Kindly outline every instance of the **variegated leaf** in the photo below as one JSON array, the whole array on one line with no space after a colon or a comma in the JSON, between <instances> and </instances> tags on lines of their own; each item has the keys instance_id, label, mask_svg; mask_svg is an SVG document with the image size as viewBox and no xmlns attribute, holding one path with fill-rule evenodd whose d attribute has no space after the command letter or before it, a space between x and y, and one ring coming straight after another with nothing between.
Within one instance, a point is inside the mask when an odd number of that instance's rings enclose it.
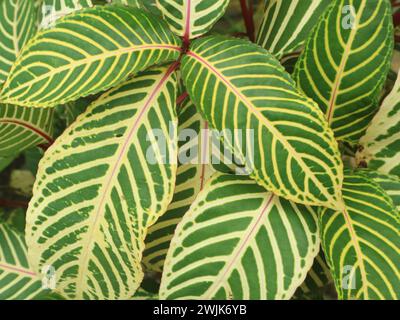
<instances>
[{"instance_id":1,"label":"variegated leaf","mask_svg":"<svg viewBox=\"0 0 400 320\"><path fill-rule=\"evenodd\" d=\"M41 3L40 10L39 29L43 29L48 28L54 26L55 21L60 18L73 12L80 10L84 8L92 7L93 5L91 0L43 0Z\"/></svg>"},{"instance_id":2,"label":"variegated leaf","mask_svg":"<svg viewBox=\"0 0 400 320\"><path fill-rule=\"evenodd\" d=\"M400 179L398 176L383 174L375 171L365 170L360 170L357 172L363 175L377 183L391 198L398 211L400 212Z\"/></svg>"},{"instance_id":3,"label":"variegated leaf","mask_svg":"<svg viewBox=\"0 0 400 320\"><path fill-rule=\"evenodd\" d=\"M321 236L324 251L329 266L334 277L336 288L340 299L400 299L400 222L399 215L391 200L378 184L360 174L347 172L344 179L343 193L345 208L341 211L324 208L320 213Z\"/></svg>"},{"instance_id":4,"label":"variegated leaf","mask_svg":"<svg viewBox=\"0 0 400 320\"><path fill-rule=\"evenodd\" d=\"M131 74L155 64L175 60L180 56L180 42L162 21L148 13L136 8L118 5L108 5L85 9L57 20L53 28L40 31L24 48L16 62L8 78L0 95L0 101L27 106L49 107L75 100L80 97L96 93L116 85L125 79Z\"/></svg>"},{"instance_id":5,"label":"variegated leaf","mask_svg":"<svg viewBox=\"0 0 400 320\"><path fill-rule=\"evenodd\" d=\"M34 299L44 294L45 290L42 289L42 283L41 276L36 274L30 267L27 258L27 250L24 239L23 234L17 231L6 223L0 221L0 300L23 300Z\"/></svg>"},{"instance_id":6,"label":"variegated leaf","mask_svg":"<svg viewBox=\"0 0 400 320\"><path fill-rule=\"evenodd\" d=\"M319 18L332 0L267 0L264 14L257 38L257 43L274 55L279 59L285 55L299 50L307 38L311 30L317 22Z\"/></svg>"},{"instance_id":7,"label":"variegated leaf","mask_svg":"<svg viewBox=\"0 0 400 320\"><path fill-rule=\"evenodd\" d=\"M39 145L48 146L53 142L54 118L54 110L42 109L35 109L22 107L9 104L0 104L0 156L13 156L31 147Z\"/></svg>"},{"instance_id":8,"label":"variegated leaf","mask_svg":"<svg viewBox=\"0 0 400 320\"><path fill-rule=\"evenodd\" d=\"M243 176L217 174L210 179L178 226L166 259L160 290L160 299L289 299L297 288L303 281L319 249L319 243L316 213L309 207L298 205L278 197L259 186L253 181Z\"/></svg>"},{"instance_id":9,"label":"variegated leaf","mask_svg":"<svg viewBox=\"0 0 400 320\"><path fill-rule=\"evenodd\" d=\"M177 156L177 136L175 104L176 96L176 78L174 74L177 62L170 66L147 71L103 95L86 110L61 136L46 153L40 164L33 196L27 214L27 239L30 261L35 271L41 270L44 265L52 265L58 274L57 289L68 297L82 299L130 299L139 286L143 276L140 263L144 246L144 240L147 230L166 210L172 198L177 166L173 161ZM156 143L161 138L165 139L164 143Z\"/></svg>"},{"instance_id":10,"label":"variegated leaf","mask_svg":"<svg viewBox=\"0 0 400 320\"><path fill-rule=\"evenodd\" d=\"M179 150L179 158L180 162L177 172L176 184L173 199L166 212L154 225L149 228L149 232L146 239L146 248L144 252L143 262L147 270L162 272L166 255L173 235L177 225L188 210L198 194L203 188L206 182L213 172L211 165L206 157L208 157L209 139L207 130L208 128L207 124L197 112L196 108L190 100L186 99L185 103L180 107L179 118L180 141ZM194 139L187 141L187 137L183 134L196 133ZM186 153L190 153L190 158L186 159ZM192 132L186 132L183 130L191 130Z\"/></svg>"},{"instance_id":11,"label":"variegated leaf","mask_svg":"<svg viewBox=\"0 0 400 320\"><path fill-rule=\"evenodd\" d=\"M187 40L198 37L208 32L211 28L223 15L229 3L229 0L157 0L156 3L173 32Z\"/></svg>"},{"instance_id":12,"label":"variegated leaf","mask_svg":"<svg viewBox=\"0 0 400 320\"><path fill-rule=\"evenodd\" d=\"M387 76L390 66L393 47L393 27L391 11L389 0L334 0L323 15L307 41L306 47L297 64L294 77L299 87L306 95L315 100L324 112L329 123L333 129L337 139L352 142L358 141L365 131L377 109L381 92Z\"/></svg>"},{"instance_id":13,"label":"variegated leaf","mask_svg":"<svg viewBox=\"0 0 400 320\"><path fill-rule=\"evenodd\" d=\"M225 140L224 144L233 151L246 166L252 177L261 185L280 196L296 202L314 205L323 205L335 208L339 201L342 176L342 166L337 145L332 132L317 105L297 91L294 83L275 58L264 49L247 41L216 36L210 36L193 42L187 54L182 60L182 72L184 81L190 96L211 127L219 131L228 130L234 136L241 133L246 143L240 143L240 138L233 141Z\"/></svg>"},{"instance_id":14,"label":"variegated leaf","mask_svg":"<svg viewBox=\"0 0 400 320\"><path fill-rule=\"evenodd\" d=\"M37 22L37 15L33 0L1 0L0 3L0 86L5 81L14 62L27 41L34 35L37 29L36 20Z\"/></svg>"},{"instance_id":15,"label":"variegated leaf","mask_svg":"<svg viewBox=\"0 0 400 320\"><path fill-rule=\"evenodd\" d=\"M361 138L360 143L362 147L356 156L357 164L366 163L370 169L374 169L386 174L395 175L400 176L400 73L393 89L390 94L384 101L380 109L373 119L365 135Z\"/></svg>"}]
</instances>

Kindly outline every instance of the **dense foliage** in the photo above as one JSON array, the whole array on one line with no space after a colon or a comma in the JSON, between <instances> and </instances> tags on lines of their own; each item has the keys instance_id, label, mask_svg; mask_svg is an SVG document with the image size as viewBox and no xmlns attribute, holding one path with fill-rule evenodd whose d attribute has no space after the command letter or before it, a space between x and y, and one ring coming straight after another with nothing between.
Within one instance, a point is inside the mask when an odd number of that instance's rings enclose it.
<instances>
[{"instance_id":1,"label":"dense foliage","mask_svg":"<svg viewBox=\"0 0 400 320\"><path fill-rule=\"evenodd\" d=\"M208 0L0 0L0 299L400 299L400 89L397 54L398 0L268 0L264 1ZM247 32L232 34L218 23L233 6L240 4Z\"/></svg>"}]
</instances>

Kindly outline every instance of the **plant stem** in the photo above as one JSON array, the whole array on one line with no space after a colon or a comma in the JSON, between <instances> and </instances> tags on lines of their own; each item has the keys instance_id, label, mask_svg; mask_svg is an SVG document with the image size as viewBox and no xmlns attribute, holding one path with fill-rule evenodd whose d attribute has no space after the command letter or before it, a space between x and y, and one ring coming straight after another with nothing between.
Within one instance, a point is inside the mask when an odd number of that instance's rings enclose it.
<instances>
[{"instance_id":1,"label":"plant stem","mask_svg":"<svg viewBox=\"0 0 400 320\"><path fill-rule=\"evenodd\" d=\"M252 0L240 0L241 8L244 21L247 33L247 35L252 42L256 41L255 40L255 31L253 15L254 14L253 9L253 5Z\"/></svg>"},{"instance_id":2,"label":"plant stem","mask_svg":"<svg viewBox=\"0 0 400 320\"><path fill-rule=\"evenodd\" d=\"M188 97L188 93L186 92L184 92L184 93L180 95L177 99L177 100L176 104L179 105L183 103L186 99Z\"/></svg>"}]
</instances>

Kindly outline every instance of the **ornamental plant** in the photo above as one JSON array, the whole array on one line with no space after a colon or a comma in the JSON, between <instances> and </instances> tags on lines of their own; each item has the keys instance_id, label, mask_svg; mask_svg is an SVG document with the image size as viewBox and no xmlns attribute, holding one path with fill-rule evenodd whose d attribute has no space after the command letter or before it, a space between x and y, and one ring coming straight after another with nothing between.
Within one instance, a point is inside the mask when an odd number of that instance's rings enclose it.
<instances>
[{"instance_id":1,"label":"ornamental plant","mask_svg":"<svg viewBox=\"0 0 400 320\"><path fill-rule=\"evenodd\" d=\"M228 8L229 0L122 0L116 1L66 0L0 0L0 165L1 173L0 274L0 298L5 299L254 299L398 299L400 295L400 177L400 83L392 56L397 54L392 14L397 15L398 1L381 0L304 0L230 1L241 3L247 34L217 34L214 26ZM260 5L260 22L251 18ZM195 133L195 138L187 139L187 132ZM28 197L27 209L10 207L23 207ZM197 155L184 161L191 152ZM226 161L229 154L236 161Z\"/></svg>"}]
</instances>

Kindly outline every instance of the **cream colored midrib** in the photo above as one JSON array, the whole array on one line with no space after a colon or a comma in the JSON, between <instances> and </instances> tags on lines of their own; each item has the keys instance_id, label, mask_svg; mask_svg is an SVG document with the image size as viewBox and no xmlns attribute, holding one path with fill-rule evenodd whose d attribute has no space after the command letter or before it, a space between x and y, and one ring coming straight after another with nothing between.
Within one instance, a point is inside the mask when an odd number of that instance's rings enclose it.
<instances>
[{"instance_id":1,"label":"cream colored midrib","mask_svg":"<svg viewBox=\"0 0 400 320\"><path fill-rule=\"evenodd\" d=\"M353 244L354 249L356 253L357 260L359 264L360 268L360 272L362 280L362 289L364 292L364 299L367 300L368 298L368 287L367 285L368 281L364 263L362 256L363 256L358 239L357 235L354 229L351 218L350 217L346 208L345 206L342 212L345 220L345 222L350 235L351 241Z\"/></svg>"},{"instance_id":2,"label":"cream colored midrib","mask_svg":"<svg viewBox=\"0 0 400 320\"><path fill-rule=\"evenodd\" d=\"M328 194L325 188L321 183L309 169L307 165L304 162L302 158L292 146L288 143L286 139L273 125L268 122L262 114L231 82L231 81L218 71L216 67L196 53L194 52L190 52L190 55L213 73L219 78L225 81L229 84L228 89L236 95L238 95L241 100L248 108L258 119L262 123L269 129L273 134L287 149L292 157L300 164L304 171L306 175L319 189L323 193L326 198L326 202L329 203L331 202L332 195ZM213 67L216 71L214 73ZM203 58L205 62L203 62Z\"/></svg>"},{"instance_id":3,"label":"cream colored midrib","mask_svg":"<svg viewBox=\"0 0 400 320\"><path fill-rule=\"evenodd\" d=\"M336 75L333 85L333 89L331 97L330 96L328 107L326 113L327 118L329 125L331 125L334 117L336 100L339 94L339 90L343 77L344 69L350 55L351 49L355 39L356 34L358 30L357 28L360 23L361 16L364 10L366 3L364 0L363 3L359 10L358 14L357 14L355 23L355 27L351 29L349 39L347 43L340 63L338 72Z\"/></svg>"},{"instance_id":4,"label":"cream colored midrib","mask_svg":"<svg viewBox=\"0 0 400 320\"><path fill-rule=\"evenodd\" d=\"M30 87L36 83L42 80L47 78L51 78L55 75L67 70L73 70L81 66L85 65L92 64L97 61L102 61L108 58L113 57L117 58L124 54L128 54L142 50L159 49L180 51L180 47L174 45L160 44L147 44L143 45L139 45L131 47L105 52L102 54L87 57L87 58L76 61L70 64L67 64L61 67L56 68L52 71L44 74L40 76L35 76L33 80L24 83L13 90L10 90L4 100L4 103L8 101L12 103L13 101L12 99L8 99L14 92L19 91L23 88ZM4 89L8 86L12 78L9 78L4 85ZM4 95L0 95L1 98Z\"/></svg>"},{"instance_id":5,"label":"cream colored midrib","mask_svg":"<svg viewBox=\"0 0 400 320\"><path fill-rule=\"evenodd\" d=\"M80 254L80 258L79 269L76 283L77 291L77 297L83 298L83 291L84 289L83 282L88 271L89 252L92 250L91 246L93 242L94 233L100 226L101 222L97 214L97 220L92 221L93 224L87 232L88 236L86 240L86 245L82 246L82 251L86 251ZM168 78L164 78L169 70L169 69L159 75L159 78L148 91L149 92L147 98L144 100L143 105L147 105L150 107L141 115L139 111L136 118L136 121L132 120L130 128L127 128L126 132L130 132L131 130L135 129L135 125L140 125L136 122L140 120L139 116L145 118L149 111L152 103L157 97L156 93L162 90L166 82L172 73L169 74ZM129 147L125 150L123 150L124 144L121 144L119 148L115 152L114 157L121 157L125 155L121 152L128 152ZM123 165L117 162L110 167L106 181L110 181L112 177L113 171L116 165ZM106 197L103 192L110 193L112 188L109 186L105 186L108 187L105 191L103 187L99 192L99 194L103 194L104 202ZM105 209L98 206L103 204L102 202L96 205L99 212ZM82 260L83 262L83 267L82 264Z\"/></svg>"}]
</instances>

